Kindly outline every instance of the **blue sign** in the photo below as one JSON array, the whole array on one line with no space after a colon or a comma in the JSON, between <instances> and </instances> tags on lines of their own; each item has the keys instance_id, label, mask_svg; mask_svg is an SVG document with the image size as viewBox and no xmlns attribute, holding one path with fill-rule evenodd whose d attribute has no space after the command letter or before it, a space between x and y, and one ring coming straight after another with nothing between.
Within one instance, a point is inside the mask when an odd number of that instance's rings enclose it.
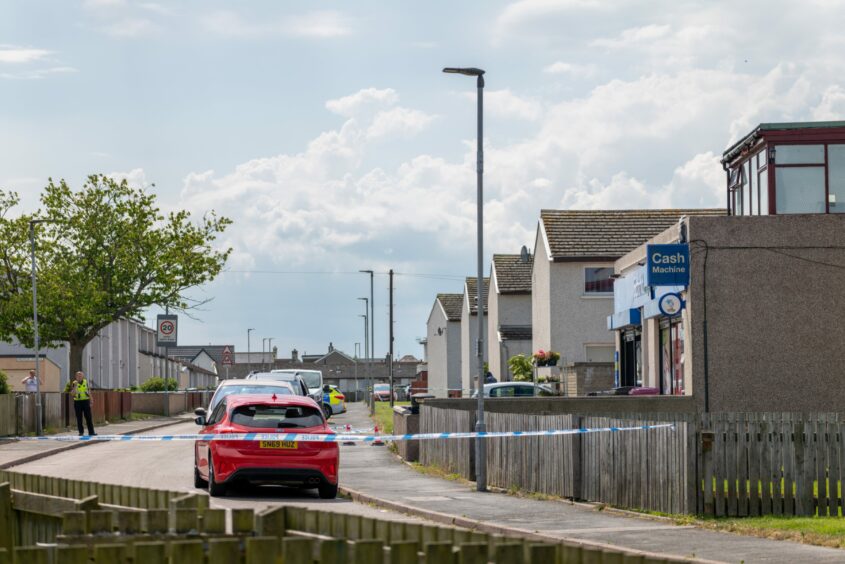
<instances>
[{"instance_id":1,"label":"blue sign","mask_svg":"<svg viewBox=\"0 0 845 564\"><path fill-rule=\"evenodd\" d=\"M676 293L667 293L660 298L658 302L660 312L665 316L670 317L674 317L680 314L682 309L683 309L684 303L681 296Z\"/></svg>"},{"instance_id":2,"label":"blue sign","mask_svg":"<svg viewBox=\"0 0 845 564\"><path fill-rule=\"evenodd\" d=\"M646 281L648 286L680 286L687 287L689 283L690 269L689 244L649 244L647 248Z\"/></svg>"}]
</instances>

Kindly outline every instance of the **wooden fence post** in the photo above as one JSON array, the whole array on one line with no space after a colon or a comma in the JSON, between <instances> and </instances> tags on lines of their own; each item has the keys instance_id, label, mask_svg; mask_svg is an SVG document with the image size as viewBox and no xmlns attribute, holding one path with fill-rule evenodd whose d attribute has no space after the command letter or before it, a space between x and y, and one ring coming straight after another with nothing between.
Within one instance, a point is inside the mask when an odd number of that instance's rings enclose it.
<instances>
[{"instance_id":1,"label":"wooden fence post","mask_svg":"<svg viewBox=\"0 0 845 564\"><path fill-rule=\"evenodd\" d=\"M182 563L195 562L199 563L204 561L203 548L203 544L201 540L187 540L183 541L173 541L171 545L171 561L175 563Z\"/></svg>"},{"instance_id":2,"label":"wooden fence post","mask_svg":"<svg viewBox=\"0 0 845 564\"><path fill-rule=\"evenodd\" d=\"M308 538L287 537L282 540L282 550L283 562L286 564L313 564L313 540Z\"/></svg>"},{"instance_id":3,"label":"wooden fence post","mask_svg":"<svg viewBox=\"0 0 845 564\"><path fill-rule=\"evenodd\" d=\"M57 556L56 561L62 564L90 564L88 545L71 545L69 546L57 546Z\"/></svg>"},{"instance_id":4,"label":"wooden fence post","mask_svg":"<svg viewBox=\"0 0 845 564\"><path fill-rule=\"evenodd\" d=\"M583 483L582 479L583 473L583 443L581 434L574 434L572 437L572 462L571 466L572 476L572 497L576 499L587 499L583 490ZM572 415L572 429L578 429L582 427L582 417L577 415Z\"/></svg>"},{"instance_id":5,"label":"wooden fence post","mask_svg":"<svg viewBox=\"0 0 845 564\"><path fill-rule=\"evenodd\" d=\"M412 541L398 541L390 543L389 556L389 564L400 564L415 563L419 561L418 552L419 554L419 543Z\"/></svg>"},{"instance_id":6,"label":"wooden fence post","mask_svg":"<svg viewBox=\"0 0 845 564\"><path fill-rule=\"evenodd\" d=\"M148 564L166 564L166 546L164 542L140 542L134 544L135 558L134 562Z\"/></svg>"},{"instance_id":7,"label":"wooden fence post","mask_svg":"<svg viewBox=\"0 0 845 564\"><path fill-rule=\"evenodd\" d=\"M424 548L424 560L425 564L454 564L453 543L448 541L446 542L435 542L426 544Z\"/></svg>"},{"instance_id":8,"label":"wooden fence post","mask_svg":"<svg viewBox=\"0 0 845 564\"><path fill-rule=\"evenodd\" d=\"M487 544L483 543L464 543L459 546L458 559L459 564L487 564L488 561L487 556ZM548 562L553 562L553 560L549 560Z\"/></svg>"},{"instance_id":9,"label":"wooden fence post","mask_svg":"<svg viewBox=\"0 0 845 564\"><path fill-rule=\"evenodd\" d=\"M208 564L230 564L240 562L240 540L236 538L218 538L216 539L209 539L208 544Z\"/></svg>"},{"instance_id":10,"label":"wooden fence post","mask_svg":"<svg viewBox=\"0 0 845 564\"><path fill-rule=\"evenodd\" d=\"M10 556L14 545L15 522L15 516L12 509L11 490L11 486L9 482L5 482L0 485L0 549L6 549Z\"/></svg>"},{"instance_id":11,"label":"wooden fence post","mask_svg":"<svg viewBox=\"0 0 845 564\"><path fill-rule=\"evenodd\" d=\"M245 564L258 564L273 563L277 561L279 550L279 539L275 537L252 537L246 539L246 555Z\"/></svg>"},{"instance_id":12,"label":"wooden fence post","mask_svg":"<svg viewBox=\"0 0 845 564\"><path fill-rule=\"evenodd\" d=\"M351 562L355 564L364 564L379 563L384 561L384 543L379 540L358 540L350 543L352 546L352 558Z\"/></svg>"}]
</instances>

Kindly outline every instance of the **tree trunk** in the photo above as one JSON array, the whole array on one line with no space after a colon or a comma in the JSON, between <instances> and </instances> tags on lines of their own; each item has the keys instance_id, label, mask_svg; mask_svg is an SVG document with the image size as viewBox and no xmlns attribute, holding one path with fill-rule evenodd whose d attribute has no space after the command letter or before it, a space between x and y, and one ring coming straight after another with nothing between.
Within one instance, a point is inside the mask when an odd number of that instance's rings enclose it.
<instances>
[{"instance_id":1,"label":"tree trunk","mask_svg":"<svg viewBox=\"0 0 845 564\"><path fill-rule=\"evenodd\" d=\"M86 344L79 344L71 342L70 344L69 365L69 373L68 378L72 379L77 371L82 371L83 352Z\"/></svg>"}]
</instances>

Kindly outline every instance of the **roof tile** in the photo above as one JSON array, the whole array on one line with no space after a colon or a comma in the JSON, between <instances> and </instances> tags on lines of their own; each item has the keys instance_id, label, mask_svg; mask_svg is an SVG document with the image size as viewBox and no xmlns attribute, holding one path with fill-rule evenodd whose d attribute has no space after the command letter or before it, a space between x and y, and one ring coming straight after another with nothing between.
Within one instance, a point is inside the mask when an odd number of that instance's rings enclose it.
<instances>
[{"instance_id":1,"label":"roof tile","mask_svg":"<svg viewBox=\"0 0 845 564\"><path fill-rule=\"evenodd\" d=\"M493 257L493 267L495 271L496 283L499 294L530 294L532 285L533 255L529 255L527 261L523 262L520 255L513 255L495 254Z\"/></svg>"}]
</instances>

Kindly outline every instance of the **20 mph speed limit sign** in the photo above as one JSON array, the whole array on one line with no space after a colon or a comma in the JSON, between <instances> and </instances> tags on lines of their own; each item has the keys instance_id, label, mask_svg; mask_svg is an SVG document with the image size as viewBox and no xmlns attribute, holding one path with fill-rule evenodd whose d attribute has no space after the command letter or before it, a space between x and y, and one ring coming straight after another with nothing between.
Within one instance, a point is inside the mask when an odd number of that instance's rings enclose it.
<instances>
[{"instance_id":1,"label":"20 mph speed limit sign","mask_svg":"<svg viewBox=\"0 0 845 564\"><path fill-rule=\"evenodd\" d=\"M178 316L161 314L157 316L157 346L162 347L177 346L177 338Z\"/></svg>"}]
</instances>

